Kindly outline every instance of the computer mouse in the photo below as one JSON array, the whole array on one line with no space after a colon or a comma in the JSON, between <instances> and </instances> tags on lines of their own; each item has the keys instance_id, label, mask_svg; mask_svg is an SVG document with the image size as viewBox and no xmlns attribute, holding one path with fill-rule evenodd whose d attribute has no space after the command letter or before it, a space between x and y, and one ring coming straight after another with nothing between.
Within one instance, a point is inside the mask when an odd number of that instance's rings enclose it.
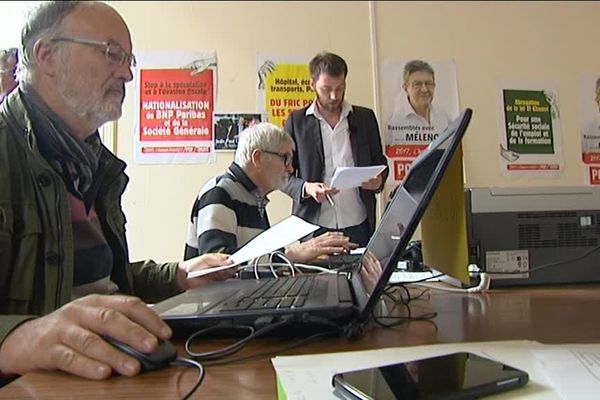
<instances>
[{"instance_id":1,"label":"computer mouse","mask_svg":"<svg viewBox=\"0 0 600 400\"><path fill-rule=\"evenodd\" d=\"M163 340L159 340L159 345L154 352L147 354L140 352L129 345L122 342L111 337L103 336L106 341L114 347L139 361L141 365L141 372L151 371L163 368L167 366L177 358L177 350L173 344L169 341Z\"/></svg>"}]
</instances>

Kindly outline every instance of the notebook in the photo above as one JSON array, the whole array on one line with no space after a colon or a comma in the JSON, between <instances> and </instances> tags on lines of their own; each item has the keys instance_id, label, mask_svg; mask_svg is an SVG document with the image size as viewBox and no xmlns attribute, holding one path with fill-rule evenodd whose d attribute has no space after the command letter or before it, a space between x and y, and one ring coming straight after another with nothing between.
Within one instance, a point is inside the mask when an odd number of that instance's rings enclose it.
<instances>
[{"instance_id":1,"label":"notebook","mask_svg":"<svg viewBox=\"0 0 600 400\"><path fill-rule=\"evenodd\" d=\"M361 257L360 262L337 274L306 274L293 277L252 280L229 280L210 283L170 298L154 305L153 309L174 329L208 327L216 324L235 325L259 325L267 321L276 321L285 318L292 322L302 323L306 321L325 320L347 328L348 333L368 319L396 267L396 261L404 252L433 194L459 145L469 123L472 113L471 109L466 109L419 156L413 163L404 181L396 191L385 210L380 223L366 246L365 253L370 253L378 259L381 266L380 272L366 274L365 255Z\"/></svg>"}]
</instances>

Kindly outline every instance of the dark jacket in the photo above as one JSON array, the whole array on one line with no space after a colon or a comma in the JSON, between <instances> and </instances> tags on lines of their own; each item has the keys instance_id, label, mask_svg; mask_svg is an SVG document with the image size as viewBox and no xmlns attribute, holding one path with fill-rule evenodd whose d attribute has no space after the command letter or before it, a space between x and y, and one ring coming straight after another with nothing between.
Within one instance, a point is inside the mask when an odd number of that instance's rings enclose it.
<instances>
[{"instance_id":1,"label":"dark jacket","mask_svg":"<svg viewBox=\"0 0 600 400\"><path fill-rule=\"evenodd\" d=\"M293 214L313 223L317 222L321 205L312 198L302 199L302 187L305 182L323 182L325 165L320 123L314 115L306 115L307 107L292 112L287 120L284 129L292 135L296 148L293 161L294 172L290 178L284 190L294 201L293 206ZM348 117L351 145L355 166L387 165L387 160L383 153L378 125L374 112L367 108L354 105ZM375 192L359 188L360 196L366 208L367 217L371 235L375 229L375 215L376 209ZM383 188L388 172L387 168L384 172L382 184L378 191Z\"/></svg>"},{"instance_id":2,"label":"dark jacket","mask_svg":"<svg viewBox=\"0 0 600 400\"><path fill-rule=\"evenodd\" d=\"M50 313L71 300L74 262L73 239L66 187L62 179L41 155L37 147L36 137L22 100L20 91L14 91L0 106L0 344L12 329L25 320ZM114 263L111 278L119 287L121 293L135 295L150 303L177 294L176 281L177 263L159 264L149 261L129 264L125 228L126 219L121 206L121 197L129 180L124 171L126 164L113 155L108 149L103 148L101 157L107 160L106 174L98 193L95 205L106 239L113 253Z\"/></svg>"}]
</instances>

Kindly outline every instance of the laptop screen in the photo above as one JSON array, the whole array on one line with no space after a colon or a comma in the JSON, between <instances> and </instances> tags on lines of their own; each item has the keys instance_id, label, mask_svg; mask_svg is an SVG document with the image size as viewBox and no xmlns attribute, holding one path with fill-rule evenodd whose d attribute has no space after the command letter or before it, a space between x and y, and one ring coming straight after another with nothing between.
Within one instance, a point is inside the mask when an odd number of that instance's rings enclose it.
<instances>
[{"instance_id":1,"label":"laptop screen","mask_svg":"<svg viewBox=\"0 0 600 400\"><path fill-rule=\"evenodd\" d=\"M352 283L356 295L361 317L366 317L377 301L396 266L396 261L405 250L421 219L428 204L464 134L472 113L471 109L466 109L420 155L413 163L404 181L396 190L386 208L378 226L371 238L361 259L361 267L351 275ZM380 262L382 270L371 267L366 253L370 253Z\"/></svg>"}]
</instances>

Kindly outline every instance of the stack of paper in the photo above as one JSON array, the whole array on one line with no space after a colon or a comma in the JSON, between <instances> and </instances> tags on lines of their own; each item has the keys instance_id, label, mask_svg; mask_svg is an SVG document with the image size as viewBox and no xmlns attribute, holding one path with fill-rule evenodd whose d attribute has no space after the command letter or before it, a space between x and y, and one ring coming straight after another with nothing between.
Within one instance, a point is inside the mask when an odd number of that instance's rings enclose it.
<instances>
[{"instance_id":1,"label":"stack of paper","mask_svg":"<svg viewBox=\"0 0 600 400\"><path fill-rule=\"evenodd\" d=\"M492 358L526 371L529 375L530 380L526 387L493 396L494 399L511 399L517 397L521 399L597 399L600 392L600 345L546 345L532 341L502 341L492 342L457 343L381 349L366 351L297 356L282 356L271 359L277 373L278 399L336 399L331 381L335 373L366 368L463 351L471 352L485 357Z\"/></svg>"}]
</instances>

